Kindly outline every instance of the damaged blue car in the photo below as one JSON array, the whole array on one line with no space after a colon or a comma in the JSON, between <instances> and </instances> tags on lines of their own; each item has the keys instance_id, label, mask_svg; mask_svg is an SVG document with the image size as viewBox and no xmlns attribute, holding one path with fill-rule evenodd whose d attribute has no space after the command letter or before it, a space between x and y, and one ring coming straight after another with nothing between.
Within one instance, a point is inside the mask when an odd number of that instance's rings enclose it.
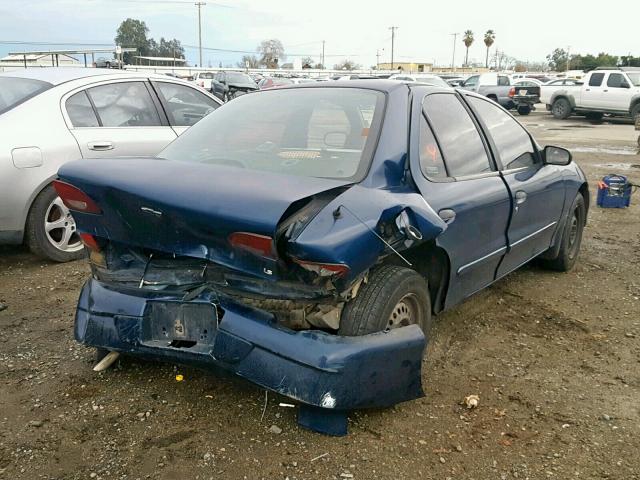
<instances>
[{"instance_id":1,"label":"damaged blue car","mask_svg":"<svg viewBox=\"0 0 640 480\"><path fill-rule=\"evenodd\" d=\"M493 101L469 92L417 84L375 80L306 84L243 96L213 112L169 145L158 157L75 161L62 167L54 188L72 211L91 263L92 275L81 291L75 323L77 341L107 351L224 370L300 402L299 423L324 433L345 434L347 410L388 406L422 396L421 365L433 317L537 257L543 265L566 272L576 263L589 204L587 179L566 150L551 146L542 149L520 123Z\"/></svg>"}]
</instances>

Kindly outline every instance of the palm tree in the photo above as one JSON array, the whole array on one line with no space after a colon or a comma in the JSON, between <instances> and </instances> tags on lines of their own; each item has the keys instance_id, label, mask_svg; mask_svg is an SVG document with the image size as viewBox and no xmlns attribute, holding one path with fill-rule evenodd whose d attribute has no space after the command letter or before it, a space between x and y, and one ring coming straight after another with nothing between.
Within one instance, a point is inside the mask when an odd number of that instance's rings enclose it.
<instances>
[{"instance_id":1,"label":"palm tree","mask_svg":"<svg viewBox=\"0 0 640 480\"><path fill-rule=\"evenodd\" d=\"M490 29L485 33L484 38L484 42L487 48L486 57L486 66L488 69L488 62L489 50L490 48L493 44L495 40L496 35L494 31Z\"/></svg>"},{"instance_id":2,"label":"palm tree","mask_svg":"<svg viewBox=\"0 0 640 480\"><path fill-rule=\"evenodd\" d=\"M471 45L473 44L474 40L474 35L472 31L470 30L466 30L463 35L463 43L464 43L466 47L465 66L468 66L468 52Z\"/></svg>"}]
</instances>

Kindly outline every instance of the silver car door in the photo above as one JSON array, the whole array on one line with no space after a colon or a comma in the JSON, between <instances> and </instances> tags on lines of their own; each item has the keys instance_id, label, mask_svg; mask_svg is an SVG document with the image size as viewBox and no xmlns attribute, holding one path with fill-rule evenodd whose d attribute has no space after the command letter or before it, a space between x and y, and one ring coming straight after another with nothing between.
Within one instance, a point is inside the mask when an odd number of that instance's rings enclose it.
<instances>
[{"instance_id":1,"label":"silver car door","mask_svg":"<svg viewBox=\"0 0 640 480\"><path fill-rule=\"evenodd\" d=\"M63 101L70 125L70 130L78 143L83 157L97 158L123 156L146 156L155 155L177 136L157 107L147 83L143 80L129 80L104 83L74 93Z\"/></svg>"}]
</instances>

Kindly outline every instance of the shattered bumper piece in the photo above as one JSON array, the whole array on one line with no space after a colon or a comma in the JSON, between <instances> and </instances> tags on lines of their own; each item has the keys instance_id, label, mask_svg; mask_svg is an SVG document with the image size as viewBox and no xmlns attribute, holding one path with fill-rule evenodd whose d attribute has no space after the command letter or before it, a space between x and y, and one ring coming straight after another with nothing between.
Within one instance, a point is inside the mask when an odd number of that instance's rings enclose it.
<instances>
[{"instance_id":1,"label":"shattered bumper piece","mask_svg":"<svg viewBox=\"0 0 640 480\"><path fill-rule=\"evenodd\" d=\"M139 289L120 289L91 278L82 289L76 314L75 338L83 344L166 361L228 371L267 389L289 397L314 408L315 415L323 411L345 411L359 408L386 407L423 396L421 384L421 366L425 339L419 327L413 326L357 337L342 337L318 331L293 331L279 326L271 314L235 302L225 297L218 298L215 293L207 292L188 302L182 302L180 297ZM305 425L313 429L313 421L306 421ZM329 429L337 433L341 429Z\"/></svg>"}]
</instances>

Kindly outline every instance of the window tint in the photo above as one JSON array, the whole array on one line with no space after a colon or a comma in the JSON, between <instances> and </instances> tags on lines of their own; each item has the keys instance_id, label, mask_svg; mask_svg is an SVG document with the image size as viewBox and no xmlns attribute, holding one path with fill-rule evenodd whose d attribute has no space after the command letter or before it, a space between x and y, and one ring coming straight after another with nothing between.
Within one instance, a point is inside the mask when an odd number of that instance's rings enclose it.
<instances>
[{"instance_id":1,"label":"window tint","mask_svg":"<svg viewBox=\"0 0 640 480\"><path fill-rule=\"evenodd\" d=\"M619 73L611 73L608 78L607 82L607 86L609 87L616 88L622 88L622 85L627 83L625 80L623 75Z\"/></svg>"},{"instance_id":2,"label":"window tint","mask_svg":"<svg viewBox=\"0 0 640 480\"><path fill-rule=\"evenodd\" d=\"M218 107L218 103L197 89L182 85L166 82L158 82L154 84L157 88L160 95L163 99L167 115L172 126L191 126Z\"/></svg>"},{"instance_id":3,"label":"window tint","mask_svg":"<svg viewBox=\"0 0 640 480\"><path fill-rule=\"evenodd\" d=\"M498 76L498 78L497 82L498 86L506 86L510 85L510 82L508 77L504 76Z\"/></svg>"},{"instance_id":4,"label":"window tint","mask_svg":"<svg viewBox=\"0 0 640 480\"><path fill-rule=\"evenodd\" d=\"M510 169L533 166L535 163L535 156L532 142L527 132L509 115L496 105L488 101L472 97L467 97L474 108L485 125L495 144L498 150L504 169Z\"/></svg>"},{"instance_id":5,"label":"window tint","mask_svg":"<svg viewBox=\"0 0 640 480\"><path fill-rule=\"evenodd\" d=\"M70 119L74 127L98 127L99 124L89 100L85 91L81 91L68 98L66 102L66 109Z\"/></svg>"},{"instance_id":6,"label":"window tint","mask_svg":"<svg viewBox=\"0 0 640 480\"><path fill-rule=\"evenodd\" d=\"M484 173L491 171L490 163L483 142L477 129L469 114L459 99L454 94L433 94L425 98L424 105L424 110L433 128L446 163L449 175L454 177Z\"/></svg>"},{"instance_id":7,"label":"window tint","mask_svg":"<svg viewBox=\"0 0 640 480\"><path fill-rule=\"evenodd\" d=\"M589 81L589 85L592 86L600 86L602 83L605 74L603 73L593 73L590 78Z\"/></svg>"},{"instance_id":8,"label":"window tint","mask_svg":"<svg viewBox=\"0 0 640 480\"><path fill-rule=\"evenodd\" d=\"M427 178L438 179L446 178L447 174L442 156L439 148L432 131L423 114L420 118L419 154L421 171Z\"/></svg>"},{"instance_id":9,"label":"window tint","mask_svg":"<svg viewBox=\"0 0 640 480\"><path fill-rule=\"evenodd\" d=\"M141 82L125 82L99 86L91 88L87 91L95 106L103 126L108 127L149 126L156 126L161 125L159 116L151 97L145 85Z\"/></svg>"}]
</instances>

